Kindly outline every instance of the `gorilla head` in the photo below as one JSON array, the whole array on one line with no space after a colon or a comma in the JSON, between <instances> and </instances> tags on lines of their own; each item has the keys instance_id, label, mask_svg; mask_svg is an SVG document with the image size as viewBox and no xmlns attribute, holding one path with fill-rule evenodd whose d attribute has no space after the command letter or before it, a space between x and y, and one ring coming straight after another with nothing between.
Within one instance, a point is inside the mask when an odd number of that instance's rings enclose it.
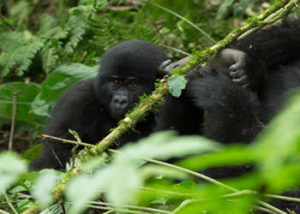
<instances>
[{"instance_id":1,"label":"gorilla head","mask_svg":"<svg viewBox=\"0 0 300 214\"><path fill-rule=\"evenodd\" d=\"M162 76L158 68L161 63L167 58L160 48L149 42L135 40L121 43L111 48L102 56L99 74L95 83L96 94L99 101L108 111L113 119L118 120L122 118L126 112L134 106L138 101L141 95L150 93L154 88L154 84L156 79Z\"/></svg>"},{"instance_id":2,"label":"gorilla head","mask_svg":"<svg viewBox=\"0 0 300 214\"><path fill-rule=\"evenodd\" d=\"M125 113L137 103L141 95L150 93L153 90L156 79L162 76L159 66L166 58L165 54L156 46L150 42L140 41L127 41L119 44L109 49L102 57L100 70L98 76L74 85L59 99L54 108L45 130L46 134L67 139L75 139L69 132L69 129L77 131L83 142L94 144L98 142L109 134L110 130L116 126L118 121L123 117ZM63 169L66 162L71 158L73 145L68 145L52 139L48 139L44 141L44 147L39 157L30 164L30 169L35 170L47 168ZM155 120L153 115L149 115L135 127L136 132L127 134L117 141L119 146L127 142L131 142L146 136L152 131L155 124Z\"/></svg>"}]
</instances>

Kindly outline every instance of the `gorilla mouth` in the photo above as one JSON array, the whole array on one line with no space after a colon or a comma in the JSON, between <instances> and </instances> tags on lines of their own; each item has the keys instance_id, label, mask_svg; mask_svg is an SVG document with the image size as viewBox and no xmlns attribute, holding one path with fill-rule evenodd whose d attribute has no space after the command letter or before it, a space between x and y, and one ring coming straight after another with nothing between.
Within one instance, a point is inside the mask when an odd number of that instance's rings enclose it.
<instances>
[{"instance_id":1,"label":"gorilla mouth","mask_svg":"<svg viewBox=\"0 0 300 214\"><path fill-rule=\"evenodd\" d=\"M114 119L118 120L122 119L125 115L132 107L133 106L129 106L125 108L121 108L113 107L111 109L111 115Z\"/></svg>"},{"instance_id":2,"label":"gorilla mouth","mask_svg":"<svg viewBox=\"0 0 300 214\"><path fill-rule=\"evenodd\" d=\"M117 119L122 119L120 118L124 117L127 112L128 109L127 108L125 109L115 109L113 112L113 117Z\"/></svg>"}]
</instances>

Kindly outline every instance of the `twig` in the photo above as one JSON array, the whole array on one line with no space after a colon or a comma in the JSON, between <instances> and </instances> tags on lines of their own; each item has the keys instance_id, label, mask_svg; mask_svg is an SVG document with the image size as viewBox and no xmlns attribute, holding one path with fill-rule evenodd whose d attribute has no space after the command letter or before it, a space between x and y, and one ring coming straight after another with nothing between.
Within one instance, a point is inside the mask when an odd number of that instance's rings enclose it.
<instances>
[{"instance_id":1,"label":"twig","mask_svg":"<svg viewBox=\"0 0 300 214\"><path fill-rule=\"evenodd\" d=\"M163 189L154 188L146 187L140 187L141 190L147 191L154 192L154 191L167 194L170 195L172 195L180 197L186 197L184 198L191 197L195 197L199 195L194 193L193 194L189 193L187 193L175 192Z\"/></svg>"},{"instance_id":2,"label":"twig","mask_svg":"<svg viewBox=\"0 0 300 214\"><path fill-rule=\"evenodd\" d=\"M259 201L258 204L262 205L264 207L269 209L273 211L277 214L289 214L285 212L267 203L262 201Z\"/></svg>"},{"instance_id":3,"label":"twig","mask_svg":"<svg viewBox=\"0 0 300 214\"><path fill-rule=\"evenodd\" d=\"M218 41L215 40L208 34L202 29L200 28L196 25L184 17L176 13L171 10L153 2L151 2L149 3L171 14L179 18L190 25L196 29L202 34L213 44L214 44Z\"/></svg>"},{"instance_id":4,"label":"twig","mask_svg":"<svg viewBox=\"0 0 300 214\"><path fill-rule=\"evenodd\" d=\"M138 209L147 211L151 212L158 213L170 214L172 212L163 210L147 207L138 206L130 205L123 205L120 207L131 209ZM113 205L115 204L111 203L96 201L89 201L86 203L91 204L103 205L110 206L115 206Z\"/></svg>"},{"instance_id":5,"label":"twig","mask_svg":"<svg viewBox=\"0 0 300 214\"><path fill-rule=\"evenodd\" d=\"M273 211L262 207L256 206L254 206L254 208L260 211L263 211L265 213L272 214L276 214L278 213L274 212Z\"/></svg>"},{"instance_id":6,"label":"twig","mask_svg":"<svg viewBox=\"0 0 300 214\"><path fill-rule=\"evenodd\" d=\"M109 211L102 213L105 214L110 214L114 212L113 210L109 210Z\"/></svg>"},{"instance_id":7,"label":"twig","mask_svg":"<svg viewBox=\"0 0 300 214\"><path fill-rule=\"evenodd\" d=\"M78 155L80 161L76 167L66 172L64 179L57 185L53 192L53 203L63 200L63 197L66 183L75 175L79 173L84 162L90 158L102 154L114 142L129 130L130 130L152 110L158 105L162 103L164 96L168 94L168 87L167 85L168 77L165 77L160 84L159 83L152 94L143 99L131 112L127 114L125 118L119 122L119 126L113 129L112 132L96 145L88 149L86 148L80 151ZM173 76L178 75L184 75L188 69L189 69L200 63L202 63L209 59L212 55L240 37L248 31L253 29L257 30L268 24L272 23L281 18L291 10L300 0L278 0L271 7L258 17L253 19L250 23L235 30L215 45L200 52L197 52L193 58L183 68L175 69L173 72ZM26 214L32 214L39 213L39 207L35 204L24 212ZM265 19L272 16L272 20L267 20ZM231 191L235 188L230 187ZM276 13L277 11L281 11L280 13ZM285 212L277 212L281 214Z\"/></svg>"},{"instance_id":8,"label":"twig","mask_svg":"<svg viewBox=\"0 0 300 214\"><path fill-rule=\"evenodd\" d=\"M290 197L278 195L270 194L265 193L267 194L261 194L265 197L276 199L288 201L292 202L296 202L300 203L300 198ZM227 194L223 196L224 198L237 197L237 196L253 194L253 195L257 194L257 192L250 190L243 190L241 191L229 194Z\"/></svg>"},{"instance_id":9,"label":"twig","mask_svg":"<svg viewBox=\"0 0 300 214\"><path fill-rule=\"evenodd\" d=\"M145 159L146 161L160 165L165 166L181 171L189 174L199 178L208 182L211 183L215 184L229 190L233 192L236 192L240 191L236 189L223 183L218 181L203 174L184 168L168 163L165 162L152 159Z\"/></svg>"},{"instance_id":10,"label":"twig","mask_svg":"<svg viewBox=\"0 0 300 214\"><path fill-rule=\"evenodd\" d=\"M129 11L136 10L136 7L132 6L112 6L108 7L109 10L114 11Z\"/></svg>"},{"instance_id":11,"label":"twig","mask_svg":"<svg viewBox=\"0 0 300 214\"><path fill-rule=\"evenodd\" d=\"M109 210L106 212L102 214L110 214L114 212L113 210Z\"/></svg>"},{"instance_id":12,"label":"twig","mask_svg":"<svg viewBox=\"0 0 300 214\"><path fill-rule=\"evenodd\" d=\"M198 201L199 200L192 199L189 199L185 200L181 203L180 204L175 210L173 210L172 214L176 214L178 212L186 206L190 204Z\"/></svg>"},{"instance_id":13,"label":"twig","mask_svg":"<svg viewBox=\"0 0 300 214\"><path fill-rule=\"evenodd\" d=\"M187 173L194 176L202 179L208 182L215 184L231 191L235 193L239 193L240 192L239 190L225 184L214 179L204 175L200 173L195 172L191 170L180 167L175 165L160 161L151 159L144 159L150 162L176 169ZM287 214L287 213L267 203L260 200L257 203L279 214Z\"/></svg>"},{"instance_id":14,"label":"twig","mask_svg":"<svg viewBox=\"0 0 300 214\"><path fill-rule=\"evenodd\" d=\"M259 30L267 25L272 24L280 19L290 12L294 7L296 7L299 0L277 0L272 6L256 18L252 18L243 26L233 31L227 35L224 39L220 41L215 45L211 47L207 48L202 51L198 51L194 53L192 57L186 57L184 58L187 62L185 66L172 70L173 74L178 75L184 75L187 70L193 67L198 64L200 64L206 61L215 53L224 48L229 44L236 40L241 39Z\"/></svg>"},{"instance_id":15,"label":"twig","mask_svg":"<svg viewBox=\"0 0 300 214\"><path fill-rule=\"evenodd\" d=\"M10 201L6 193L4 192L2 192L5 198L5 199L7 202L9 206L13 212L14 214L18 214L18 213Z\"/></svg>"},{"instance_id":16,"label":"twig","mask_svg":"<svg viewBox=\"0 0 300 214\"><path fill-rule=\"evenodd\" d=\"M277 199L284 200L292 202L296 202L300 203L300 198L290 197L278 195L270 194L264 194L264 196L271 198Z\"/></svg>"},{"instance_id":17,"label":"twig","mask_svg":"<svg viewBox=\"0 0 300 214\"><path fill-rule=\"evenodd\" d=\"M13 140L15 125L16 116L17 106L17 94L14 92L12 96L13 96L13 100L12 115L11 123L10 136L9 141L8 148L11 152L13 144Z\"/></svg>"},{"instance_id":18,"label":"twig","mask_svg":"<svg viewBox=\"0 0 300 214\"><path fill-rule=\"evenodd\" d=\"M117 208L102 206L93 205L89 205L86 207L91 208L103 210L106 210L111 211L123 213L134 214L149 214L151 213L139 211L130 210L121 208ZM68 202L71 203L72 205L72 202Z\"/></svg>"},{"instance_id":19,"label":"twig","mask_svg":"<svg viewBox=\"0 0 300 214\"><path fill-rule=\"evenodd\" d=\"M234 191L234 193L227 194L222 197L226 198L235 197L243 195L252 194L256 194L258 193L252 190L242 190L240 191L236 189L222 183L216 180L202 174L175 165L161 161L156 160L152 159L142 159L149 162L177 169L177 170L182 171L195 176L202 179L206 181L223 187L229 190ZM93 147L94 145L82 142L80 142L73 140L65 139L48 135L44 134L41 136L44 138L52 139L66 143L77 145L79 145L89 147ZM263 194L263 196L270 198L278 199L283 200L294 202L299 202L300 204L300 198L290 197L278 195L270 194ZM120 151L112 149L108 149L109 152L116 153L116 154L121 153ZM167 191L171 194L179 194L175 192L171 192ZM191 194L180 194L184 196L190 195ZM146 190L150 188L148 188L142 187ZM153 189L150 190L153 191Z\"/></svg>"},{"instance_id":20,"label":"twig","mask_svg":"<svg viewBox=\"0 0 300 214\"><path fill-rule=\"evenodd\" d=\"M66 214L66 210L64 204L65 203L60 203L60 204L62 211L63 214Z\"/></svg>"},{"instance_id":21,"label":"twig","mask_svg":"<svg viewBox=\"0 0 300 214\"><path fill-rule=\"evenodd\" d=\"M87 147L93 147L94 145L82 142L75 141L73 140L65 139L53 136L48 135L46 134L42 134L42 138L46 139L46 138L55 140L60 141L64 143L72 144L77 145L79 145Z\"/></svg>"},{"instance_id":22,"label":"twig","mask_svg":"<svg viewBox=\"0 0 300 214\"><path fill-rule=\"evenodd\" d=\"M257 194L257 192L250 190L243 190L241 191L237 189L232 187L212 178L200 173L195 172L191 170L180 167L172 164L157 160L151 159L142 159L148 162L172 168L181 171L199 178L208 182L219 186L229 190L233 192L232 194L228 194L222 197L225 197L223 198L230 197L236 197L241 195L250 194ZM277 214L287 214L287 213L267 203L260 200L257 202L264 207L268 208L269 209ZM269 194L265 194L265 196L289 201L295 201L299 203L300 199L296 198L280 196L273 195ZM79 143L76 141L68 140L60 138L47 135L44 135L49 138L58 140L64 142L68 141L68 143L75 144ZM121 152L113 149L108 150L114 153L119 153ZM82 145L87 145L91 146L92 145L86 143L82 143Z\"/></svg>"}]
</instances>

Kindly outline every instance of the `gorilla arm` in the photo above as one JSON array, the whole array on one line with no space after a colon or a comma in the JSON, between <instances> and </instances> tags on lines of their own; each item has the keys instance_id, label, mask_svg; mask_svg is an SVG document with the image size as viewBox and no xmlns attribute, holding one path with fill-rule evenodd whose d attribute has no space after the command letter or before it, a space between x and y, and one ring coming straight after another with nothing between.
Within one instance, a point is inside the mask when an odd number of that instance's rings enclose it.
<instances>
[{"instance_id":1,"label":"gorilla arm","mask_svg":"<svg viewBox=\"0 0 300 214\"><path fill-rule=\"evenodd\" d=\"M66 139L75 139L69 132L69 129L73 130L79 133L80 137L84 142L93 143L97 142L96 140L106 133L105 129L109 130L108 124L101 125L101 121L105 121L106 115L97 102L93 88L94 79L92 79L78 84L70 88L60 99L53 110L51 117L45 129L45 133L49 135ZM37 170L47 168L64 169L66 163L70 158L73 145L49 139L45 139L43 142L43 149L39 157L30 164L30 170Z\"/></svg>"}]
</instances>

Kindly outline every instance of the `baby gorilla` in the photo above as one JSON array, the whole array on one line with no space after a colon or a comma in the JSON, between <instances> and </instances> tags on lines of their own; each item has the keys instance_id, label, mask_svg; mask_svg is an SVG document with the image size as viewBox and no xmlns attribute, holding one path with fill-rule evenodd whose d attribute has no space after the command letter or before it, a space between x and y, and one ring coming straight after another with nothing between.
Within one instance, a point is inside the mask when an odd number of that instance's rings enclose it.
<instances>
[{"instance_id":1,"label":"baby gorilla","mask_svg":"<svg viewBox=\"0 0 300 214\"><path fill-rule=\"evenodd\" d=\"M136 40L121 43L109 49L102 57L98 76L92 79L87 80L72 87L62 96L55 106L50 119L45 130L46 134L66 139L74 139L68 130L75 130L84 142L95 144L108 134L111 128L115 127L120 119L139 101L139 97L145 94L149 94L154 88L155 81L163 75L158 68L162 61L166 60L166 57L162 50L150 42ZM44 147L39 157L30 164L30 169L35 170L46 168L64 169L66 163L70 158L73 145L67 144L50 139L46 139L43 143ZM129 133L123 136L119 141L120 144L140 138L149 134L154 126L154 115L148 115L146 119L136 125L136 133Z\"/></svg>"}]
</instances>

